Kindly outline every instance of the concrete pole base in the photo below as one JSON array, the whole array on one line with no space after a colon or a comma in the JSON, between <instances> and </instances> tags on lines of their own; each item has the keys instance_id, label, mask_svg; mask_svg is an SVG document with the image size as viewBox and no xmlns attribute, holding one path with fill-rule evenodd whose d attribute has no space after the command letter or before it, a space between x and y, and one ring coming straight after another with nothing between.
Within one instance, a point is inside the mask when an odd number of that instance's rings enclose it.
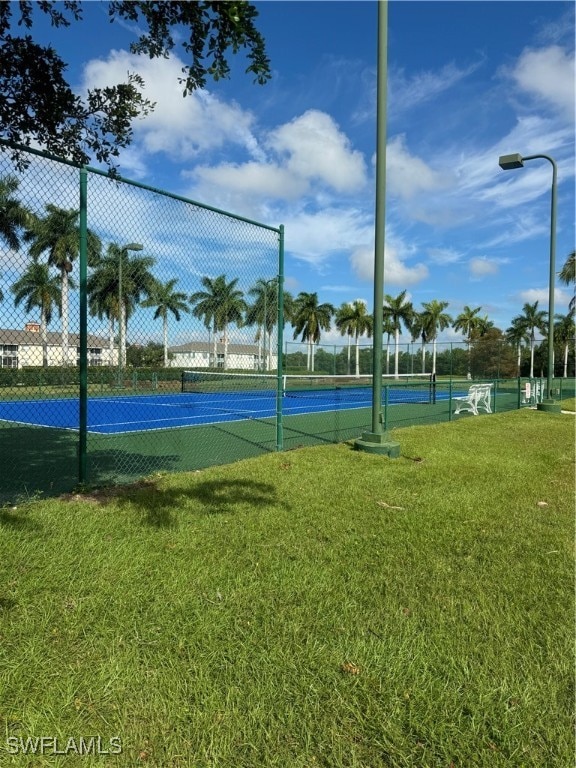
<instances>
[{"instance_id":1,"label":"concrete pole base","mask_svg":"<svg viewBox=\"0 0 576 768\"><path fill-rule=\"evenodd\" d=\"M381 433L363 432L361 438L354 440L354 449L382 455L386 455L392 458L398 458L400 455L400 444L391 440L386 432Z\"/></svg>"},{"instance_id":2,"label":"concrete pole base","mask_svg":"<svg viewBox=\"0 0 576 768\"><path fill-rule=\"evenodd\" d=\"M551 399L547 399L542 401L542 402L537 404L537 410L556 413L561 413L561 408L560 404L555 401Z\"/></svg>"}]
</instances>

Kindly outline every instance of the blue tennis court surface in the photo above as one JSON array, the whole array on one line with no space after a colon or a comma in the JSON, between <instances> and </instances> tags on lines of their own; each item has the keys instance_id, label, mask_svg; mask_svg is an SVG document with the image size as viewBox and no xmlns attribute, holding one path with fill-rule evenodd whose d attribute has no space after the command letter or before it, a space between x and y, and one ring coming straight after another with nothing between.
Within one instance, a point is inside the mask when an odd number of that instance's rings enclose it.
<instances>
[{"instance_id":1,"label":"blue tennis court surface","mask_svg":"<svg viewBox=\"0 0 576 768\"><path fill-rule=\"evenodd\" d=\"M184 393L156 395L119 395L88 399L88 432L98 434L114 434L187 427L239 420L272 418L276 416L276 394L271 391L228 393ZM41 399L0 402L0 421L35 426L77 430L79 425L79 398L56 399ZM283 415L315 413L371 407L371 389L362 388L356 391L327 390L308 394L304 392L294 393L284 398ZM427 393L413 391L389 389L389 403L406 402L429 402Z\"/></svg>"}]
</instances>

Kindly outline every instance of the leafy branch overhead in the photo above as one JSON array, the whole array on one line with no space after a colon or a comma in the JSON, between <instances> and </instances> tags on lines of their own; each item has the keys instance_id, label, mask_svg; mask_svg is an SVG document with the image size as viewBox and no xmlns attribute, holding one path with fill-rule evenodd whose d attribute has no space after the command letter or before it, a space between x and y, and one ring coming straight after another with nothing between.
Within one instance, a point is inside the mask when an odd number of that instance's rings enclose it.
<instances>
[{"instance_id":1,"label":"leafy branch overhead","mask_svg":"<svg viewBox=\"0 0 576 768\"><path fill-rule=\"evenodd\" d=\"M92 158L114 170L114 160L133 139L133 121L149 114L156 105L143 96L144 81L138 74L128 72L125 82L102 88L90 89L84 97L74 92L66 78L67 65L53 47L37 44L29 32L33 28L35 14L45 13L53 27L65 28L82 21L83 11L81 2L70 0L57 4L27 1L0 4L0 136L11 142L27 146L33 143L58 156L80 164L88 163ZM108 7L110 22L122 19L147 30L129 47L132 53L146 55L150 58L167 58L177 46L183 50L185 61L180 81L184 97L197 89L205 87L208 79L218 80L230 76L229 55L244 51L248 62L246 72L253 74L256 81L263 85L271 76L263 38L255 27L256 9L248 2L184 2L109 2ZM25 157L15 149L13 158L21 168L25 165Z\"/></svg>"}]
</instances>

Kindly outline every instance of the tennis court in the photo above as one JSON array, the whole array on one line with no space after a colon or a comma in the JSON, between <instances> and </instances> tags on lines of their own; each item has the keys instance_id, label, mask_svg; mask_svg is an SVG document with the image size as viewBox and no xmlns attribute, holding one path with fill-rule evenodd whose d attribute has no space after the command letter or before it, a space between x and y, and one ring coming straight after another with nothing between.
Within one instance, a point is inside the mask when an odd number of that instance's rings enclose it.
<instances>
[{"instance_id":1,"label":"tennis court","mask_svg":"<svg viewBox=\"0 0 576 768\"><path fill-rule=\"evenodd\" d=\"M268 419L277 415L277 395L273 387L276 381L275 377L262 377L239 374L218 375L212 378L196 374L183 381L181 393L143 395L123 394L88 398L87 416L88 432L94 434L118 434L189 427L235 421ZM285 378L282 397L282 413L286 416L350 410L370 407L372 396L371 382L367 379L359 384L351 380L342 381L337 377L296 377L289 381ZM79 430L79 398L52 398L47 399L13 400L0 402L0 422L39 427ZM404 382L384 387L383 398L388 404L405 403L431 403L431 386L426 382ZM438 398L446 398L447 394L439 393Z\"/></svg>"}]
</instances>

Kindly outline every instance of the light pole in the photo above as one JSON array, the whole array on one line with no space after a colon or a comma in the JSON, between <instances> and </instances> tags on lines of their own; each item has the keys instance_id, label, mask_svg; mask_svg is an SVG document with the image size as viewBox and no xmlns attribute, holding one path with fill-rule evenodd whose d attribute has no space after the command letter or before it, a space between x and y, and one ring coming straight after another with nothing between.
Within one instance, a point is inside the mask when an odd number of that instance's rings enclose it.
<instances>
[{"instance_id":1,"label":"light pole","mask_svg":"<svg viewBox=\"0 0 576 768\"><path fill-rule=\"evenodd\" d=\"M560 405L552 399L552 389L554 361L554 309L555 287L555 263L556 229L557 185L557 165L553 158L545 154L538 154L524 157L517 153L499 157L499 165L504 170L509 170L521 168L525 161L536 159L544 159L550 162L552 166L551 206L550 229L549 286L548 327L548 358L546 399L537 404L537 410L560 412Z\"/></svg>"},{"instance_id":2,"label":"light pole","mask_svg":"<svg viewBox=\"0 0 576 768\"><path fill-rule=\"evenodd\" d=\"M386 127L387 84L388 18L388 0L378 0L378 45L377 68L377 125L375 217L374 288L373 364L372 407L372 420L371 431L363 432L361 437L355 440L354 449L396 458L400 456L400 444L392 440L384 427L385 415L382 411L382 358L385 230L386 174Z\"/></svg>"},{"instance_id":3,"label":"light pole","mask_svg":"<svg viewBox=\"0 0 576 768\"><path fill-rule=\"evenodd\" d=\"M124 326L125 308L123 299L122 282L123 274L122 276L124 254L130 251L143 251L143 245L138 243L130 243L120 248L119 255L118 278L118 307L119 329L118 375L118 387L122 389L123 383L123 368L125 364L124 355L124 346L125 342L124 335Z\"/></svg>"}]
</instances>

